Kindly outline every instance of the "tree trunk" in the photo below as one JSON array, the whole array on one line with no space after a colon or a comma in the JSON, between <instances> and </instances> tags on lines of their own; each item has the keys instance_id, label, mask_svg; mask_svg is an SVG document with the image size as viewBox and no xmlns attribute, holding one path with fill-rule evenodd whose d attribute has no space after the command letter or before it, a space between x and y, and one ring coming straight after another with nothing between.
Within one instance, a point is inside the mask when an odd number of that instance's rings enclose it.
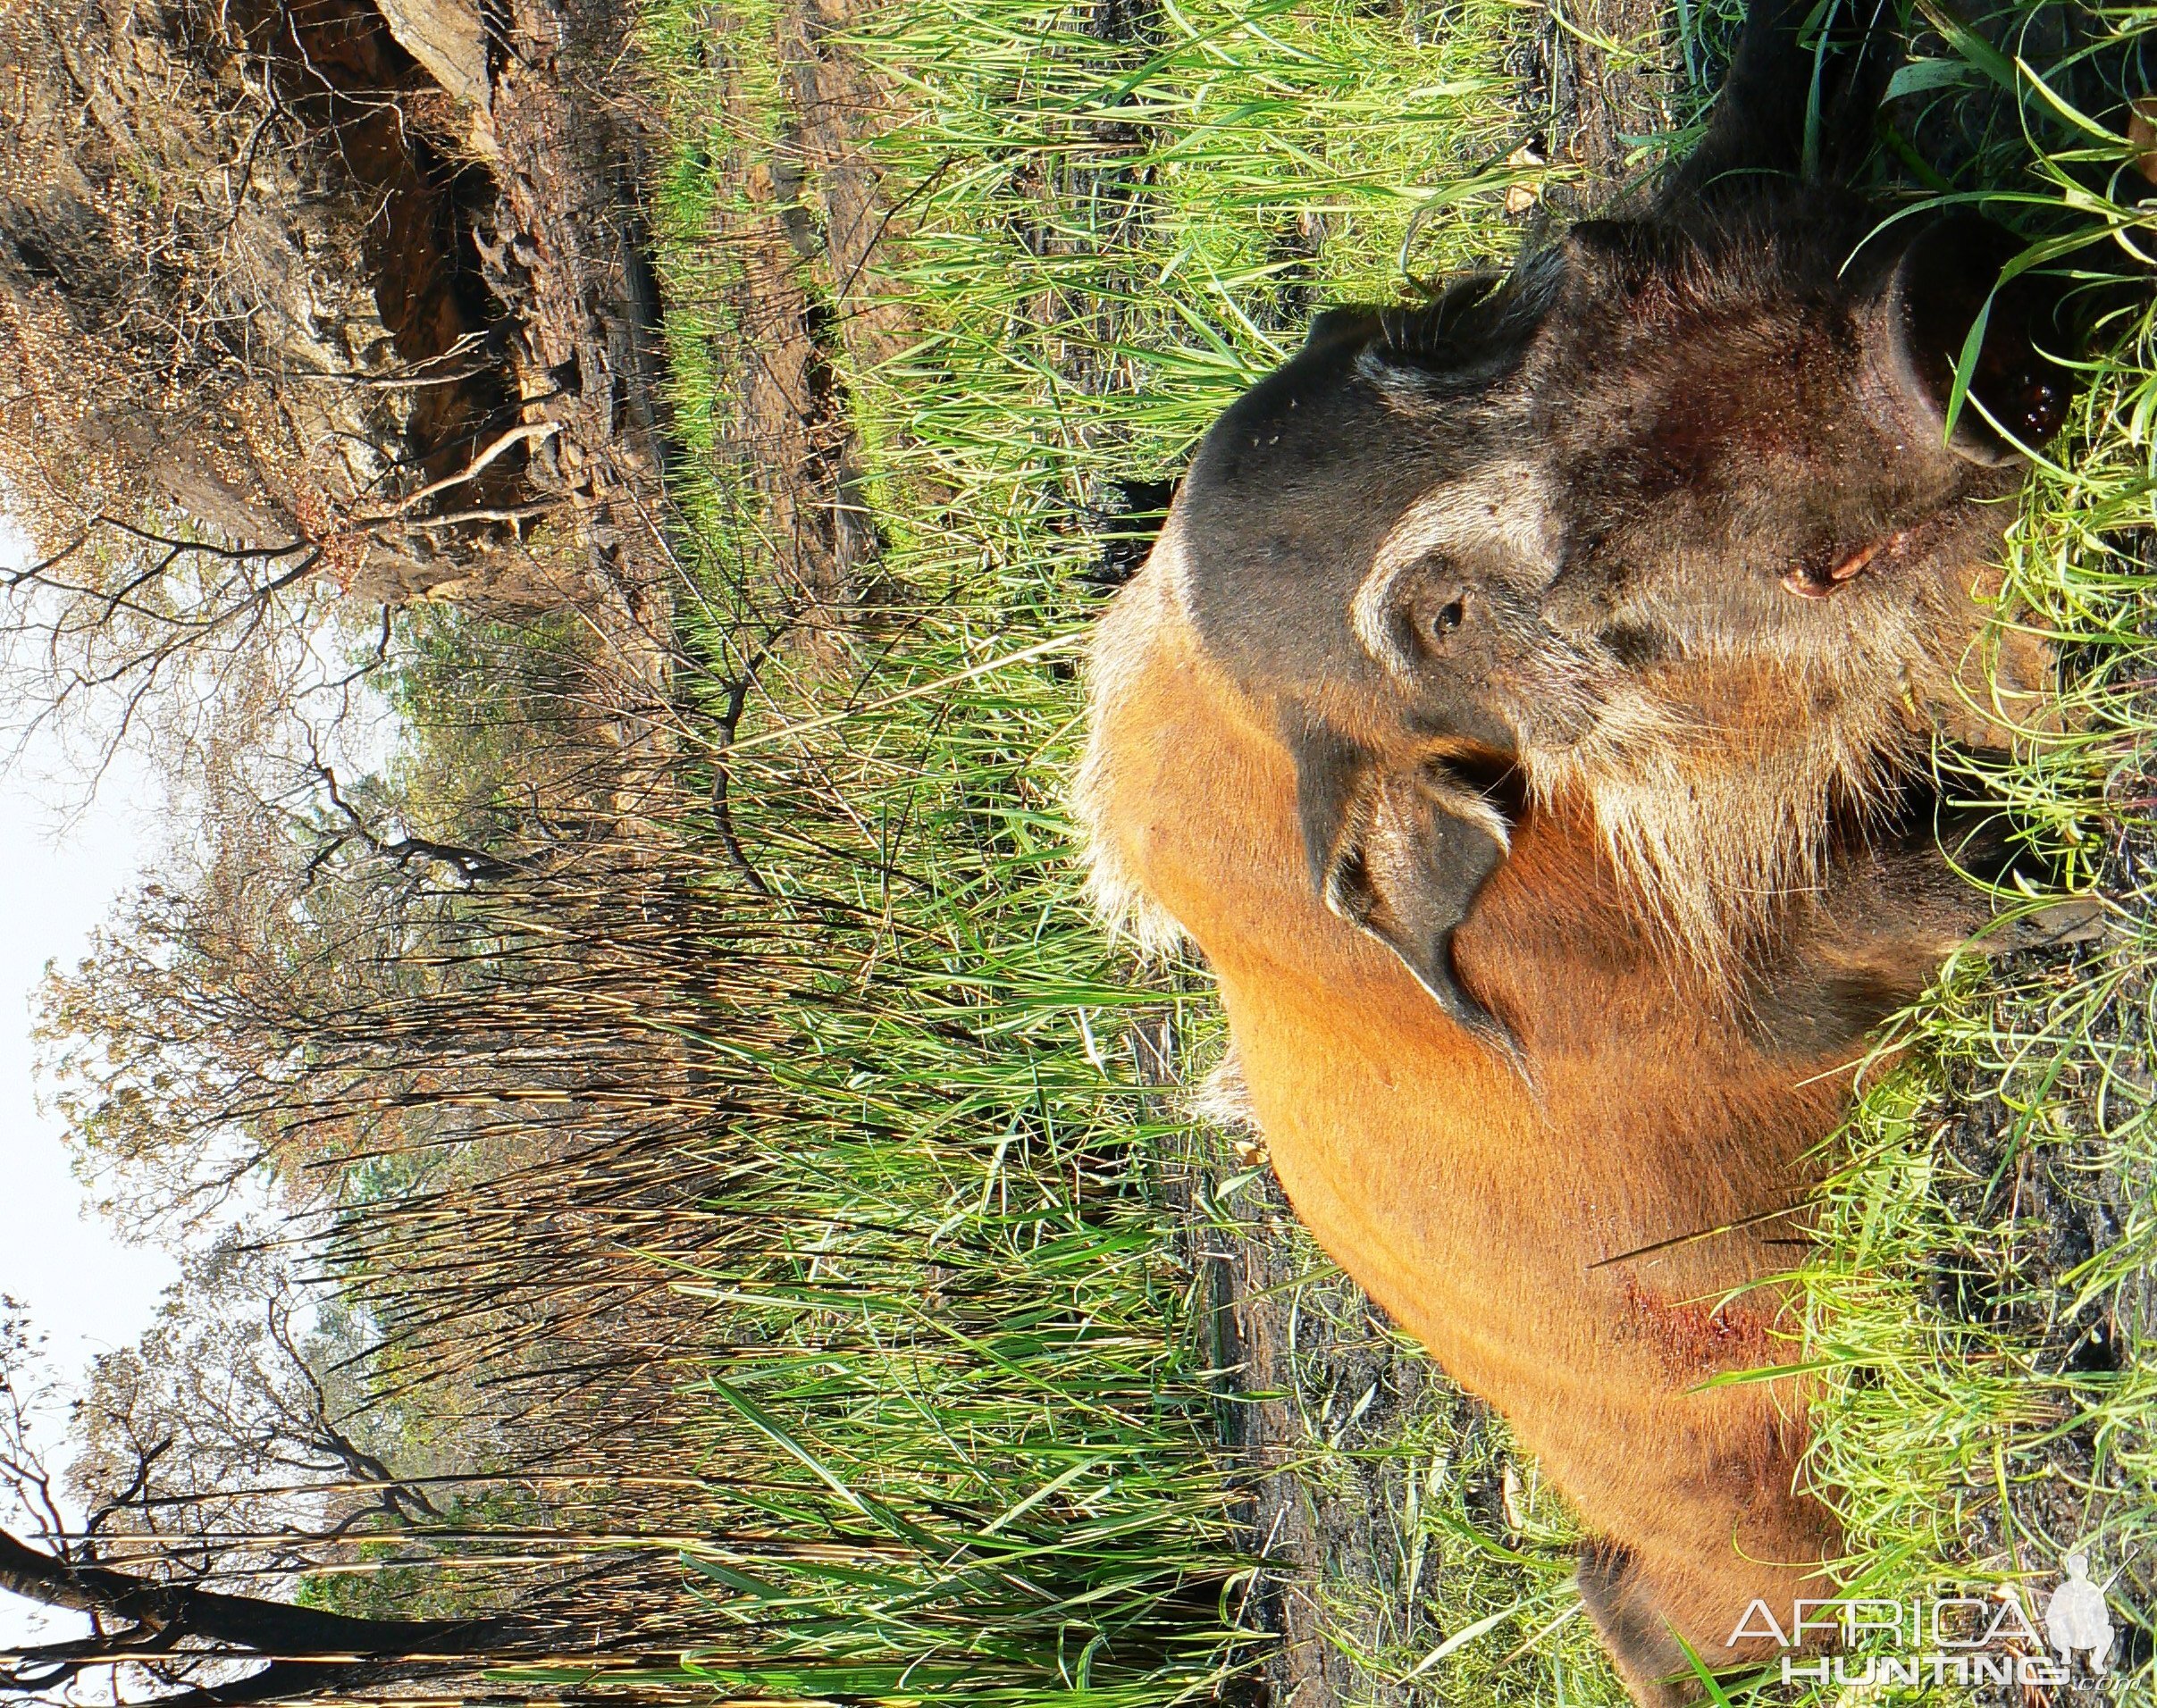
<instances>
[{"instance_id":1,"label":"tree trunk","mask_svg":"<svg viewBox=\"0 0 2157 1708\"><path fill-rule=\"evenodd\" d=\"M249 1650L277 1661L320 1663L382 1660L451 1660L489 1654L528 1632L523 1621L499 1617L461 1620L374 1620L356 1618L267 1599L215 1593L182 1584L158 1582L99 1566L73 1563L29 1546L0 1529L0 1589L55 1608L126 1621L167 1639L193 1638Z\"/></svg>"}]
</instances>

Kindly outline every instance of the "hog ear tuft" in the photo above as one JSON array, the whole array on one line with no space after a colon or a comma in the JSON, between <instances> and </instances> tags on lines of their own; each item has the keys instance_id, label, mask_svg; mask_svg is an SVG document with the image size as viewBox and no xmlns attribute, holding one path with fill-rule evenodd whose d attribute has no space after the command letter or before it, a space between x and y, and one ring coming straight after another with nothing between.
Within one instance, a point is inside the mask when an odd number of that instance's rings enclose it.
<instances>
[{"instance_id":1,"label":"hog ear tuft","mask_svg":"<svg viewBox=\"0 0 2157 1708\"><path fill-rule=\"evenodd\" d=\"M1297 810L1313 883L1328 909L1387 945L1452 1021L1517 1066L1521 1058L1509 1029L1462 987L1453 961L1452 938L1507 852L1507 831L1504 819L1483 795L1442 774L1388 771L1322 724L1302 723L1289 733L1297 771Z\"/></svg>"},{"instance_id":2,"label":"hog ear tuft","mask_svg":"<svg viewBox=\"0 0 2157 1708\"><path fill-rule=\"evenodd\" d=\"M1640 228L1635 222L1606 218L1578 221L1566 229L1567 246L1588 256L1613 260L1628 259L1635 254L1640 239Z\"/></svg>"},{"instance_id":3,"label":"hog ear tuft","mask_svg":"<svg viewBox=\"0 0 2157 1708\"><path fill-rule=\"evenodd\" d=\"M1490 271L1464 276L1427 303L1384 309L1376 318L1372 335L1357 356L1357 367L1368 376L1388 386L1409 379L1419 388L1466 392L1486 385L1511 366L1517 356L1516 324L1530 324L1544 306L1505 274Z\"/></svg>"},{"instance_id":4,"label":"hog ear tuft","mask_svg":"<svg viewBox=\"0 0 2157 1708\"><path fill-rule=\"evenodd\" d=\"M1666 207L1758 194L1761 175L1844 182L1861 168L1875 142L1875 113L1902 50L1886 0L1860 0L1827 9L1825 41L1815 36L1814 0L1753 0L1705 137L1667 180L1662 200Z\"/></svg>"},{"instance_id":5,"label":"hog ear tuft","mask_svg":"<svg viewBox=\"0 0 2157 1708\"><path fill-rule=\"evenodd\" d=\"M1610 294L1632 295L1664 269L1666 247L1659 231L1635 222L1599 219L1579 222L1568 228L1559 249L1565 277L1570 288L1598 297Z\"/></svg>"},{"instance_id":6,"label":"hog ear tuft","mask_svg":"<svg viewBox=\"0 0 2157 1708\"><path fill-rule=\"evenodd\" d=\"M1377 324L1377 315L1367 307L1335 306L1320 310L1313 316L1303 347L1307 352L1360 336L1368 336Z\"/></svg>"}]
</instances>

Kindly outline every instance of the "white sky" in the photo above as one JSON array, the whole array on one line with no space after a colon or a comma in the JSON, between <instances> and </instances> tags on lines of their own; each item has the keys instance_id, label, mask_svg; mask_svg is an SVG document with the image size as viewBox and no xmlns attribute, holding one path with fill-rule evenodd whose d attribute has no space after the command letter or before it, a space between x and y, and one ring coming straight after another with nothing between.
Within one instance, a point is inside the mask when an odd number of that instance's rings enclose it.
<instances>
[{"instance_id":1,"label":"white sky","mask_svg":"<svg viewBox=\"0 0 2157 1708\"><path fill-rule=\"evenodd\" d=\"M92 1195L75 1176L61 1130L38 1114L31 1033L36 997L49 964L78 961L117 901L176 843L165 783L123 747L90 797L85 775L57 737L40 730L12 761L0 750L0 1293L17 1300L46 1338L50 1370L67 1400L81 1391L95 1356L132 1344L151 1323L166 1288L180 1279L177 1262L165 1250L128 1243L91 1208ZM348 777L387 765L402 735L393 710L373 689L359 685L315 707L327 754ZM88 1623L70 1617L49 1618L29 1603L0 1594L0 1650L81 1633ZM309 637L322 682L343 678L350 666L328 624ZM48 1468L59 1472L71 1460L63 1404L41 1440ZM29 562L30 544L0 513L0 567ZM25 721L0 705L0 729L13 733ZM0 1497L0 1523L21 1523Z\"/></svg>"},{"instance_id":2,"label":"white sky","mask_svg":"<svg viewBox=\"0 0 2157 1708\"><path fill-rule=\"evenodd\" d=\"M0 767L0 1291L26 1305L35 1327L47 1334L53 1374L71 1390L79 1386L95 1353L130 1344L148 1326L165 1286L179 1277L175 1261L163 1252L126 1244L88 1209L88 1195L71 1171L60 1131L38 1114L33 1077L32 1003L48 961L71 963L164 840L158 810L162 794L122 755L94 801L78 810L83 786L54 741L35 740L20 764ZM0 1646L12 1645L45 1630L22 1603L0 1597ZM0 518L0 564L23 561L28 544ZM63 1443L49 1436L44 1444L56 1469L70 1456Z\"/></svg>"},{"instance_id":3,"label":"white sky","mask_svg":"<svg viewBox=\"0 0 2157 1708\"><path fill-rule=\"evenodd\" d=\"M29 1307L62 1374L72 1377L93 1352L130 1343L147 1323L163 1288L178 1276L175 1263L163 1253L123 1243L88 1210L86 1193L71 1170L60 1131L39 1117L36 1104L30 1034L35 994L49 962L72 963L164 840L161 793L124 752L93 800L82 805L83 782L53 739L35 737L19 763L0 767L0 1289ZM22 562L29 544L0 517L0 564Z\"/></svg>"},{"instance_id":4,"label":"white sky","mask_svg":"<svg viewBox=\"0 0 2157 1708\"><path fill-rule=\"evenodd\" d=\"M67 816L52 805L62 778L25 766L0 770L0 867L6 900L0 902L0 1290L28 1305L63 1375L79 1370L92 1352L130 1343L147 1322L163 1286L178 1276L174 1262L164 1253L122 1243L109 1227L87 1211L85 1193L71 1171L59 1129L40 1118L35 1104L30 1033L33 999L49 961L78 960L120 893L131 885L157 834L154 822L137 809L123 764L88 808Z\"/></svg>"}]
</instances>

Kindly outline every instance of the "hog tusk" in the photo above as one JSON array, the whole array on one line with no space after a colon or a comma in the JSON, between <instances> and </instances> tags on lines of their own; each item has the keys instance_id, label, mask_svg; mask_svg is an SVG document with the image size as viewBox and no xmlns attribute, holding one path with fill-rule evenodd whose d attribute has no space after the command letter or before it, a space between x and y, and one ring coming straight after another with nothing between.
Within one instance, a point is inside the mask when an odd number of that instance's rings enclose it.
<instances>
[{"instance_id":1,"label":"hog tusk","mask_svg":"<svg viewBox=\"0 0 2157 1708\"><path fill-rule=\"evenodd\" d=\"M1883 550L1898 549L1907 539L1907 531L1898 531L1885 540L1875 541L1834 564L1824 575L1803 568L1793 569L1782 579L1786 590L1801 597L1814 599L1825 598L1837 587L1860 575Z\"/></svg>"},{"instance_id":2,"label":"hog tusk","mask_svg":"<svg viewBox=\"0 0 2157 1708\"><path fill-rule=\"evenodd\" d=\"M1876 541L1856 553L1835 566L1830 573L1830 580L1839 584L1859 574L1884 550L1893 552L1901 549L1909 537L1907 530L1897 530L1883 541Z\"/></svg>"},{"instance_id":3,"label":"hog tusk","mask_svg":"<svg viewBox=\"0 0 2157 1708\"><path fill-rule=\"evenodd\" d=\"M1829 573L1830 582L1840 584L1862 573L1881 549L1880 542L1875 542L1852 554L1833 567Z\"/></svg>"}]
</instances>

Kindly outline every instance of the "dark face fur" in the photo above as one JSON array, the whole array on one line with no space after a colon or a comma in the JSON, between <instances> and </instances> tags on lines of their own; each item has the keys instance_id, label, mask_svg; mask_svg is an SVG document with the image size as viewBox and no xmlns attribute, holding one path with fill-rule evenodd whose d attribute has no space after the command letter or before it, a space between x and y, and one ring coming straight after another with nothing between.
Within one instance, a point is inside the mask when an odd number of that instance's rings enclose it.
<instances>
[{"instance_id":1,"label":"dark face fur","mask_svg":"<svg viewBox=\"0 0 2157 1708\"><path fill-rule=\"evenodd\" d=\"M1983 297L1958 286L1997 269L1996 239L1975 222L1865 240L1876 215L1852 198L1814 192L1700 215L1586 225L1501 282L1475 280L1424 310L1327 315L1298 356L1230 410L1201 447L1177 507L1182 596L1205 648L1250 691L1300 706L1370 744L1458 743L1510 758L1579 741L1624 682L1668 666L1726 665L1830 674L1908 644L1911 607L1957 594L1995 548L2020 477L2009 451L1973 406L1943 435L1953 361ZM2033 347L2047 306L2027 294L1995 307L1977 400L2026 440L2049 434L2067 398L2063 374Z\"/></svg>"}]
</instances>

